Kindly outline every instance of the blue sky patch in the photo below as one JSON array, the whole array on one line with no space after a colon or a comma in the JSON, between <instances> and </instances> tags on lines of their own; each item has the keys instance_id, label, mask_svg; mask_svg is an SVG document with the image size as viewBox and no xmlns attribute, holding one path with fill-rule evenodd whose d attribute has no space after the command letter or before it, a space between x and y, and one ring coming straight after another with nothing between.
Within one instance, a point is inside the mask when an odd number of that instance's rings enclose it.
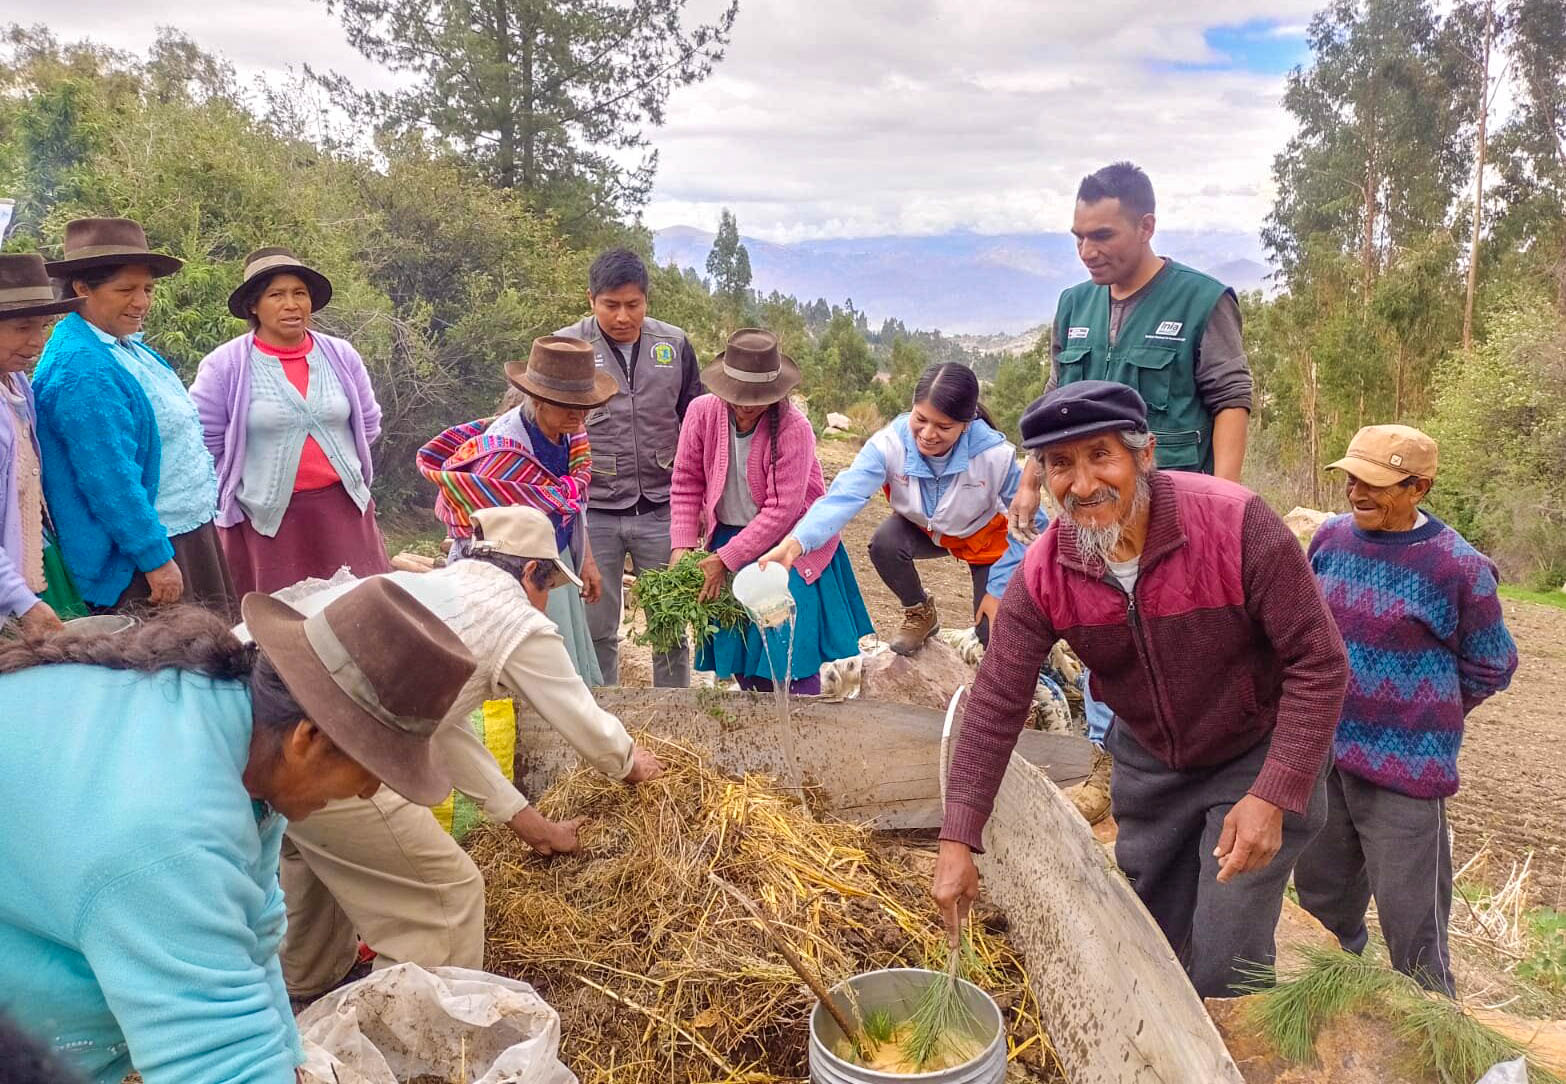
<instances>
[{"instance_id":1,"label":"blue sky patch","mask_svg":"<svg viewBox=\"0 0 1566 1084\"><path fill-rule=\"evenodd\" d=\"M1181 62L1159 65L1167 70L1190 71L1217 71L1234 70L1273 75L1286 73L1295 66L1309 62L1310 52L1302 23L1293 23L1272 19L1254 19L1241 24L1212 27L1204 32L1204 41L1216 56L1213 60L1201 63Z\"/></svg>"}]
</instances>

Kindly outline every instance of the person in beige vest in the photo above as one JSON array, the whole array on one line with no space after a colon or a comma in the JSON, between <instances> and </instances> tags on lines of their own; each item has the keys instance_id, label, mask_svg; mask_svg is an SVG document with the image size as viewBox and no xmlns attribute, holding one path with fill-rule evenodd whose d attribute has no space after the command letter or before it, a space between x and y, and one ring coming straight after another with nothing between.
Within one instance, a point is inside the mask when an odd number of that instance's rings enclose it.
<instances>
[{"instance_id":1,"label":"person in beige vest","mask_svg":"<svg viewBox=\"0 0 1566 1084\"><path fill-rule=\"evenodd\" d=\"M23 636L41 636L62 628L62 619L46 596L50 595L44 554L51 544L41 471L41 458L36 435L36 410L28 374L39 359L56 317L80 309L82 298L57 300L43 260L38 254L0 254L0 626L14 619Z\"/></svg>"},{"instance_id":2,"label":"person in beige vest","mask_svg":"<svg viewBox=\"0 0 1566 1084\"><path fill-rule=\"evenodd\" d=\"M473 799L489 819L506 824L526 843L544 855L576 851L580 818L556 823L542 816L507 778L465 719L487 699L519 697L561 734L590 766L631 786L656 777L664 770L652 753L634 743L617 717L599 708L571 664L560 632L544 611L551 588L579 580L559 556L549 517L534 508L509 506L478 510L473 517L475 535L465 557L431 573L395 572L372 578L392 580L447 624L478 661L478 669L462 690L433 740L457 790ZM481 968L483 959L484 905L482 876L474 863L428 811L384 790L371 798L336 802L300 825L290 825L283 845L281 878L287 901L288 927L280 956L290 996L306 1001L339 985L354 969L359 938L377 951L376 967L400 963ZM352 581L292 601L300 612L310 615L353 587Z\"/></svg>"}]
</instances>

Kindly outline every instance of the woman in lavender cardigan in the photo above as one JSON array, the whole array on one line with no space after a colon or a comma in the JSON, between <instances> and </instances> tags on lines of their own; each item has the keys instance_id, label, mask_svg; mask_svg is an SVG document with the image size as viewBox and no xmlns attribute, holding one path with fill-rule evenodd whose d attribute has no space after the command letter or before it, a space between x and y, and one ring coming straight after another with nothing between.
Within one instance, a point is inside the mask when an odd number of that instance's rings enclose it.
<instances>
[{"instance_id":1,"label":"woman in lavender cardigan","mask_svg":"<svg viewBox=\"0 0 1566 1084\"><path fill-rule=\"evenodd\" d=\"M370 492L373 471L370 446L379 436L381 415L363 360L349 342L311 330L311 316L331 300L331 282L282 248L264 248L247 256L242 283L229 297L230 312L250 323L251 330L212 351L201 363L190 393L198 408L207 447L216 463L219 486L217 523L236 591L274 592L309 577L328 578L345 565L358 577L390 571Z\"/></svg>"},{"instance_id":2,"label":"woman in lavender cardigan","mask_svg":"<svg viewBox=\"0 0 1566 1084\"><path fill-rule=\"evenodd\" d=\"M702 542L713 554L702 562L706 580L702 595L715 597L728 573L738 570L785 539L825 488L810 423L786 398L802 379L795 363L780 352L773 332L745 328L732 335L724 352L701 373L709 393L692 401L682 423L671 483L671 564ZM824 662L858 655L860 637L874 631L848 557L835 537L792 565L789 587L796 603L791 669L789 635L750 626L718 632L697 654L695 668L714 671L721 680L735 676L742 688L766 692L787 673L791 693L820 694L819 671Z\"/></svg>"}]
</instances>

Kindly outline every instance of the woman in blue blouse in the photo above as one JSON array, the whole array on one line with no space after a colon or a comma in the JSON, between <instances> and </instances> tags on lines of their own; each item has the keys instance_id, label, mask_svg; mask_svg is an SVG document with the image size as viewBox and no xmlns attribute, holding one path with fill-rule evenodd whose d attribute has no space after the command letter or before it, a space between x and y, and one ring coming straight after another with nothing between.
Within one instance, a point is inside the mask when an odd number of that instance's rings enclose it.
<instances>
[{"instance_id":1,"label":"woman in blue blouse","mask_svg":"<svg viewBox=\"0 0 1566 1084\"><path fill-rule=\"evenodd\" d=\"M233 619L238 609L216 531L217 481L197 410L172 366L142 341L142 327L152 302L155 280L179 270L181 260L149 250L142 227L127 219L80 219L67 224L63 259L48 265L62 296L83 298L81 309L57 323L34 377L46 496L60 536L63 557L85 601L97 610L114 610L140 603L196 602Z\"/></svg>"}]
</instances>

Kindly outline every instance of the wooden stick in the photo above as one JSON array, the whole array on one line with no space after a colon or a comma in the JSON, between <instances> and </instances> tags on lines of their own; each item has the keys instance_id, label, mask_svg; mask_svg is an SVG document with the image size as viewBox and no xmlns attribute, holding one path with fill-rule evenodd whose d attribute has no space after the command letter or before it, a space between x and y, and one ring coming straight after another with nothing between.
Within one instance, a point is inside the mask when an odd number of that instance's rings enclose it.
<instances>
[{"instance_id":1,"label":"wooden stick","mask_svg":"<svg viewBox=\"0 0 1566 1084\"><path fill-rule=\"evenodd\" d=\"M710 880L725 891L745 909L767 935L790 966L806 984L827 1010L848 1040L856 1049L859 1045L859 1030L848 1021L820 980L797 954L789 943L753 901L739 889L714 873L709 873Z\"/></svg>"}]
</instances>

